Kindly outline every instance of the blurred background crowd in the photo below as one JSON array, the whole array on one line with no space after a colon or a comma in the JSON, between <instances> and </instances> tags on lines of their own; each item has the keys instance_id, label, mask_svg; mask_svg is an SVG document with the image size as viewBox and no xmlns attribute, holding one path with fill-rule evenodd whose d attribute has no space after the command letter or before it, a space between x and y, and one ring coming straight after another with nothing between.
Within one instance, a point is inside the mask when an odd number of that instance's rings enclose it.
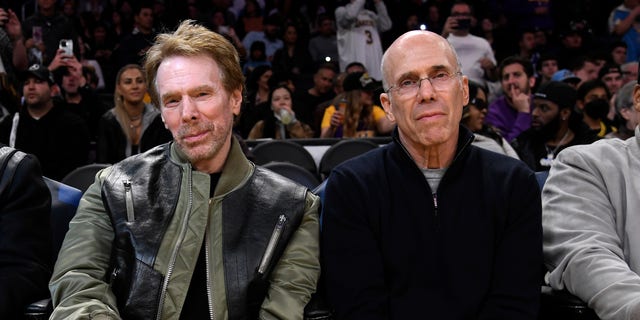
<instances>
[{"instance_id":1,"label":"blurred background crowd","mask_svg":"<svg viewBox=\"0 0 640 320\"><path fill-rule=\"evenodd\" d=\"M638 0L610 1L582 0L482 0L463 2L447 0L350 0L344 1L244 0L166 0L144 1L116 0L2 0L0 10L0 141L38 156L46 175L59 179L75 167L91 162L112 163L171 139L149 98L144 74L139 65L158 32L174 29L178 22L190 18L225 36L237 49L246 79L245 103L234 129L243 139L328 138L389 136L395 126L386 119L377 96L382 90L379 64L382 53L398 35L410 30L429 30L445 36L459 53L463 72L472 82L471 100L464 113L463 124L471 128L481 140L495 141L494 149L525 160L536 170L549 170L543 159L549 159L566 146L606 137L629 137L638 121L631 105L632 86L637 78L640 49L640 6ZM547 119L533 97L547 82L560 82L574 88L567 99L563 88L549 87L542 91L558 110Z\"/></svg>"}]
</instances>

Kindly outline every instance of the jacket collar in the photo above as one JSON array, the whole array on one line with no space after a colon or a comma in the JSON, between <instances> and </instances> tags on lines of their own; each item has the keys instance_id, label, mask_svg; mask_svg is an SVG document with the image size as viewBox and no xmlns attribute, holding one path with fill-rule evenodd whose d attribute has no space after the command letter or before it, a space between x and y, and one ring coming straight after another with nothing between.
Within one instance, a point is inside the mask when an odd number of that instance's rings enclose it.
<instances>
[{"instance_id":1,"label":"jacket collar","mask_svg":"<svg viewBox=\"0 0 640 320\"><path fill-rule=\"evenodd\" d=\"M459 130L457 146L455 155L451 165L453 165L456 161L459 158L468 150L469 150L468 146L473 142L474 138L474 134L468 129L465 126L459 125ZM397 126L393 133L393 141L398 145L399 145L403 152L410 161L415 164L410 154L406 148L402 143L399 137L399 132Z\"/></svg>"},{"instance_id":2,"label":"jacket collar","mask_svg":"<svg viewBox=\"0 0 640 320\"><path fill-rule=\"evenodd\" d=\"M239 143L233 135L231 138L231 147L223 168L221 175L214 194L215 197L227 194L243 184L250 177L256 167L245 156ZM175 142L171 142L171 158L181 165L186 166L192 171L192 167L185 155L177 146Z\"/></svg>"}]
</instances>

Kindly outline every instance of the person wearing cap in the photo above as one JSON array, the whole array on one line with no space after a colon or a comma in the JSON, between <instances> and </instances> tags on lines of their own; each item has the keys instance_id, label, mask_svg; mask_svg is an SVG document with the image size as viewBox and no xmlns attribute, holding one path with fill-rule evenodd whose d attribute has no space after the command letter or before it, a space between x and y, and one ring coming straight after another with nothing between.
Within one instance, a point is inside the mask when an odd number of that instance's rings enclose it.
<instances>
[{"instance_id":1,"label":"person wearing cap","mask_svg":"<svg viewBox=\"0 0 640 320\"><path fill-rule=\"evenodd\" d=\"M344 92L336 96L333 105L326 108L322 121L320 138L372 137L390 134L395 125L386 117L383 109L379 106L373 104L373 93L379 85L376 80L370 77L368 73L356 72L347 75L343 83Z\"/></svg>"},{"instance_id":2,"label":"person wearing cap","mask_svg":"<svg viewBox=\"0 0 640 320\"><path fill-rule=\"evenodd\" d=\"M72 113L62 106L60 100L52 98L52 92L57 86L54 81L52 74L46 66L34 64L25 72L23 89L24 105L22 109L11 116L5 117L0 124L0 142L36 156L42 165L43 175L58 181L74 169L87 163L89 147L89 131L86 124L82 118Z\"/></svg>"},{"instance_id":3,"label":"person wearing cap","mask_svg":"<svg viewBox=\"0 0 640 320\"><path fill-rule=\"evenodd\" d=\"M577 77L574 73L567 69L563 69L556 71L552 76L550 80L551 81L564 82L568 84L574 88L577 89L578 84L581 82L581 79Z\"/></svg>"},{"instance_id":4,"label":"person wearing cap","mask_svg":"<svg viewBox=\"0 0 640 320\"><path fill-rule=\"evenodd\" d=\"M578 56L577 58L573 57L571 65L572 66L571 70L580 80L579 87L580 83L598 78L598 70L599 72L598 62L595 58L587 56Z\"/></svg>"},{"instance_id":5,"label":"person wearing cap","mask_svg":"<svg viewBox=\"0 0 640 320\"><path fill-rule=\"evenodd\" d=\"M620 120L616 131L612 131L605 136L607 138L617 138L625 140L635 135L634 129L640 122L640 114L634 107L634 100L636 96L636 91L640 91L639 89L636 89L637 80L634 80L622 86L615 98L615 106L617 114Z\"/></svg>"},{"instance_id":6,"label":"person wearing cap","mask_svg":"<svg viewBox=\"0 0 640 320\"><path fill-rule=\"evenodd\" d=\"M576 56L582 56L588 53L585 43L584 34L582 28L573 21L563 22L563 24L558 27L558 32L559 46L557 51L559 63L563 68L571 65Z\"/></svg>"},{"instance_id":7,"label":"person wearing cap","mask_svg":"<svg viewBox=\"0 0 640 320\"><path fill-rule=\"evenodd\" d=\"M433 32L414 30L401 35L387 50L382 61L384 93L380 97L387 115L397 126L388 144L345 162L333 169L326 183L321 238L323 278L329 301L336 312L336 319L386 320L391 319L507 319L532 320L538 318L542 256L540 193L534 173L518 160L471 145L474 135L460 123L464 107L469 101L468 78L463 74L454 49L445 38Z\"/></svg>"},{"instance_id":8,"label":"person wearing cap","mask_svg":"<svg viewBox=\"0 0 640 320\"><path fill-rule=\"evenodd\" d=\"M510 142L522 132L528 129L531 124L531 93L535 80L531 63L527 59L517 56L511 56L504 59L501 63L498 69L502 90L505 95L495 100L489 105L488 112L485 119L486 123L495 127L502 135L506 140Z\"/></svg>"},{"instance_id":9,"label":"person wearing cap","mask_svg":"<svg viewBox=\"0 0 640 320\"><path fill-rule=\"evenodd\" d=\"M614 139L603 139L592 144L569 147L558 154L552 166L542 193L543 212L542 216L544 261L549 271L548 282L555 290L566 290L588 304L601 320L626 319L640 319L640 216L638 212L640 205L640 127L635 126L635 136L626 140ZM640 87L636 84L633 89L633 98L626 106L640 113Z\"/></svg>"},{"instance_id":10,"label":"person wearing cap","mask_svg":"<svg viewBox=\"0 0 640 320\"><path fill-rule=\"evenodd\" d=\"M560 151L569 146L594 142L595 138L587 134L584 124L576 118L574 111L577 97L576 90L565 82L551 81L539 89L534 95L532 109L532 117L531 128L521 134L513 141L512 145L522 160L534 171L548 171L555 158Z\"/></svg>"},{"instance_id":11,"label":"person wearing cap","mask_svg":"<svg viewBox=\"0 0 640 320\"><path fill-rule=\"evenodd\" d=\"M598 75L598 79L602 81L606 86L611 96L615 95L621 87L623 83L622 72L619 65L611 63L607 63L600 69Z\"/></svg>"}]
</instances>

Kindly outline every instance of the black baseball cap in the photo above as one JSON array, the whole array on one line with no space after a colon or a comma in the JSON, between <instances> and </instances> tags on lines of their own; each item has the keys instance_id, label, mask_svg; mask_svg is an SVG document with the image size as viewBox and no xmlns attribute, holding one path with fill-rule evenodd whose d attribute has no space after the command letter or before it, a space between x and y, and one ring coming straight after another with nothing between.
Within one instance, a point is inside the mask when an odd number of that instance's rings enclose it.
<instances>
[{"instance_id":1,"label":"black baseball cap","mask_svg":"<svg viewBox=\"0 0 640 320\"><path fill-rule=\"evenodd\" d=\"M47 67L43 65L39 64L32 64L23 74L23 80L27 80L30 77L35 77L35 78L49 82L50 85L55 83L53 75Z\"/></svg>"},{"instance_id":2,"label":"black baseball cap","mask_svg":"<svg viewBox=\"0 0 640 320\"><path fill-rule=\"evenodd\" d=\"M369 74L365 72L356 72L347 75L343 82L343 88L346 92L354 90L359 90L374 91L381 86L379 82L369 76Z\"/></svg>"},{"instance_id":3,"label":"black baseball cap","mask_svg":"<svg viewBox=\"0 0 640 320\"><path fill-rule=\"evenodd\" d=\"M550 81L540 87L538 91L534 95L534 99L543 99L548 100L557 104L560 109L569 108L573 109L576 103L577 97L577 91L573 87L568 84L564 82L556 81Z\"/></svg>"}]
</instances>

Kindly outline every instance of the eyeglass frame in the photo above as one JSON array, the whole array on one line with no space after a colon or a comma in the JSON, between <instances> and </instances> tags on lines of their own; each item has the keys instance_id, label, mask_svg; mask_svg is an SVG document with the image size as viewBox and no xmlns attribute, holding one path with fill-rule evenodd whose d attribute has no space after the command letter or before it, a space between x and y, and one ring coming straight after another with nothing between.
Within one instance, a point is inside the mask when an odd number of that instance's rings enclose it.
<instances>
[{"instance_id":1,"label":"eyeglass frame","mask_svg":"<svg viewBox=\"0 0 640 320\"><path fill-rule=\"evenodd\" d=\"M415 94L417 95L421 87L422 83L422 81L427 80L435 91L441 91L442 89L438 90L431 80L436 79L437 75L433 77L429 76L415 80L417 85L415 87L416 91ZM464 74L460 71L456 71L456 72L452 74L448 74L448 77L445 82L443 79L443 83L447 82L453 78L462 76ZM393 90L397 92L402 89L400 84L394 84L387 89L386 92L388 94ZM409 94L405 94L399 93L399 95L404 96L404 95L409 96L411 96Z\"/></svg>"}]
</instances>

